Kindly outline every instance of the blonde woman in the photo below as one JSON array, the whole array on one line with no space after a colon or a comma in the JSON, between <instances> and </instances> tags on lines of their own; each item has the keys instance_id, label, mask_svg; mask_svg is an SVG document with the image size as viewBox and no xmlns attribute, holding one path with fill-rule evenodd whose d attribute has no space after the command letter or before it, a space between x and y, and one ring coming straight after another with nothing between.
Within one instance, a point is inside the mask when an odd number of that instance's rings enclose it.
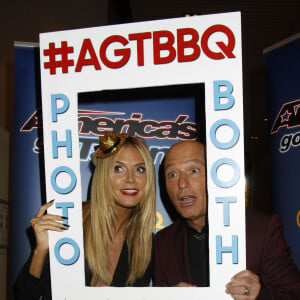
<instances>
[{"instance_id":1,"label":"blonde woman","mask_svg":"<svg viewBox=\"0 0 300 300\"><path fill-rule=\"evenodd\" d=\"M152 276L152 234L155 224L155 173L152 158L146 145L139 139L123 134L116 135L106 132L104 136L100 138L100 145L93 156L94 170L91 189L91 199L83 205L83 220L85 247L86 275L86 285L95 286L148 286ZM54 203L50 202L41 207L31 222L36 238L36 247L27 265L25 265L17 281L16 290L21 299L38 299L42 296L46 299L51 299L51 293L48 264L48 230L62 231L67 228L61 222L63 218L56 215L46 214L46 210Z\"/></svg>"}]
</instances>

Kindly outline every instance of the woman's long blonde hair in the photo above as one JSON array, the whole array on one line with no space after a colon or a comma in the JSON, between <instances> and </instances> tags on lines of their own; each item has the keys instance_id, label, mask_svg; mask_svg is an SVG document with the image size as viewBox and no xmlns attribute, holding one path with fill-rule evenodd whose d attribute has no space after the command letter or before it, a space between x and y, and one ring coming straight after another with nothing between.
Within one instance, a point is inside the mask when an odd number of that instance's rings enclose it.
<instances>
[{"instance_id":1,"label":"woman's long blonde hair","mask_svg":"<svg viewBox=\"0 0 300 300\"><path fill-rule=\"evenodd\" d=\"M93 275L99 280L105 284L110 285L109 271L111 267L109 259L109 246L114 237L114 227L116 218L115 209L114 192L112 188L112 181L114 166L117 156L116 154L104 159L96 159L94 154L93 159L95 166L92 182L91 191L91 200L86 203L83 212L83 216L85 240L85 256ZM130 220L128 224L125 238L128 245L129 253L129 273L127 285L131 285L139 278L143 276L151 259L152 245L152 234L155 224L155 171L152 158L148 149L144 142L129 135L121 149L126 146L131 146L137 149L141 155L145 163L147 180L141 202L137 206L133 208Z\"/></svg>"}]
</instances>

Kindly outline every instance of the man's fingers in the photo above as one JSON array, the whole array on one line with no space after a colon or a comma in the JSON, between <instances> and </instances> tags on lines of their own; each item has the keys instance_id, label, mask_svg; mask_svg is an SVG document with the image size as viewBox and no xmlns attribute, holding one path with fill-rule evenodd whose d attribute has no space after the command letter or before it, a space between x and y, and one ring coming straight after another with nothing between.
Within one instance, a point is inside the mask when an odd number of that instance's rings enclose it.
<instances>
[{"instance_id":1,"label":"man's fingers","mask_svg":"<svg viewBox=\"0 0 300 300\"><path fill-rule=\"evenodd\" d=\"M259 281L259 277L255 274L249 270L244 270L236 274L232 277L232 280L239 280L241 278L249 278L254 281Z\"/></svg>"},{"instance_id":2,"label":"man's fingers","mask_svg":"<svg viewBox=\"0 0 300 300\"><path fill-rule=\"evenodd\" d=\"M259 277L255 274L249 270L245 270L243 271L238 273L234 276L233 276L231 281L226 285L226 293L230 294L234 299L239 300L247 299L249 300L256 299L257 295L258 295L260 290L260 286Z\"/></svg>"},{"instance_id":3,"label":"man's fingers","mask_svg":"<svg viewBox=\"0 0 300 300\"><path fill-rule=\"evenodd\" d=\"M252 280L252 279L245 277L244 277L234 280L231 281L231 287L240 286L251 286L255 281Z\"/></svg>"},{"instance_id":4,"label":"man's fingers","mask_svg":"<svg viewBox=\"0 0 300 300\"><path fill-rule=\"evenodd\" d=\"M194 287L196 286L189 283L185 282L180 282L175 286L178 287Z\"/></svg>"}]
</instances>

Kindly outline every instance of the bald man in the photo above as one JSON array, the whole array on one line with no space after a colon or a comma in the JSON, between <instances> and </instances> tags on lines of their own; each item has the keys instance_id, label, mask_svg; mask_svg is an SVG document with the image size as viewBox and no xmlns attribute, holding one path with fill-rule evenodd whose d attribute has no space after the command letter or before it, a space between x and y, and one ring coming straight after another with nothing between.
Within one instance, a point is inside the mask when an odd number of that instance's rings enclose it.
<instances>
[{"instance_id":1,"label":"bald man","mask_svg":"<svg viewBox=\"0 0 300 300\"><path fill-rule=\"evenodd\" d=\"M197 141L184 141L173 145L166 154L164 165L164 173L167 191L170 199L180 216L173 224L157 233L155 244L155 265L154 286L209 286L207 208L205 146ZM283 228L278 216L268 216L246 209L246 259L247 269L235 275L226 286L226 293L230 294L234 299L300 299L300 273L292 259L290 251L283 236Z\"/></svg>"}]
</instances>

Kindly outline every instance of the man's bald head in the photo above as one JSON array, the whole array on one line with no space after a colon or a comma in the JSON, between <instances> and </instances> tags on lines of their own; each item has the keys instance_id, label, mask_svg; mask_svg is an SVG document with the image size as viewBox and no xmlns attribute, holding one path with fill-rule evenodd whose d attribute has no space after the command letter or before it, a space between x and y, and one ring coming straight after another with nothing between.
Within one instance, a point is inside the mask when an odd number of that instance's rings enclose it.
<instances>
[{"instance_id":1,"label":"man's bald head","mask_svg":"<svg viewBox=\"0 0 300 300\"><path fill-rule=\"evenodd\" d=\"M193 227L197 230L201 230L205 224L206 208L206 178L205 147L202 143L195 141L182 141L172 146L167 153L165 159L164 168L167 192L174 206L180 215Z\"/></svg>"}]
</instances>

